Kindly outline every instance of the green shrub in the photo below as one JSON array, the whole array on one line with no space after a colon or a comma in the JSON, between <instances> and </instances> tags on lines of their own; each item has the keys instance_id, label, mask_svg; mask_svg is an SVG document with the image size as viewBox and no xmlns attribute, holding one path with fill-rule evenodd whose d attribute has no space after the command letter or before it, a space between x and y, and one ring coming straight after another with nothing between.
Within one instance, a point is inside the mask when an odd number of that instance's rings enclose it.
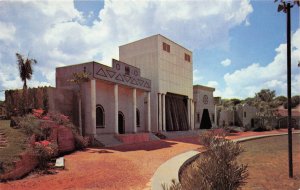
<instances>
[{"instance_id":1,"label":"green shrub","mask_svg":"<svg viewBox=\"0 0 300 190\"><path fill-rule=\"evenodd\" d=\"M36 135L38 137L43 136L42 131L40 127L40 121L33 116L34 115L28 114L23 117L19 117L19 124L18 122L19 128L21 128L24 132L24 133L28 135L29 136Z\"/></svg>"},{"instance_id":2,"label":"green shrub","mask_svg":"<svg viewBox=\"0 0 300 190\"><path fill-rule=\"evenodd\" d=\"M191 190L197 189L204 190L235 190L239 188L246 183L245 181L248 176L247 166L237 162L237 157L244 151L239 144L229 140L227 140L221 136L217 137L214 136L208 132L201 135L201 142L204 146L206 148L206 152L202 153L198 159L193 163L192 168L188 173L188 176L181 181L182 189Z\"/></svg>"},{"instance_id":3,"label":"green shrub","mask_svg":"<svg viewBox=\"0 0 300 190\"><path fill-rule=\"evenodd\" d=\"M53 157L57 156L58 152L58 147L56 143L51 143L48 141L41 141L39 142L35 142L34 147L34 152L37 156L39 163L39 167L42 169L46 169L48 168L47 164L50 160Z\"/></svg>"}]
</instances>

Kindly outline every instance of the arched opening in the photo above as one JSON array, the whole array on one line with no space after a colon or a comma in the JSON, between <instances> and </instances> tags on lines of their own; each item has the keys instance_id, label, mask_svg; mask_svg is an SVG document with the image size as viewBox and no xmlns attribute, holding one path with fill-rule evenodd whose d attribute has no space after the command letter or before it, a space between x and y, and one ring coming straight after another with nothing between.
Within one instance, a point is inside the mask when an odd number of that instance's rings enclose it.
<instances>
[{"instance_id":1,"label":"arched opening","mask_svg":"<svg viewBox=\"0 0 300 190\"><path fill-rule=\"evenodd\" d=\"M140 127L140 113L138 109L136 109L136 123L137 127Z\"/></svg>"},{"instance_id":2,"label":"arched opening","mask_svg":"<svg viewBox=\"0 0 300 190\"><path fill-rule=\"evenodd\" d=\"M208 109L204 109L203 111L200 127L200 129L210 129L212 126L211 121L209 115Z\"/></svg>"},{"instance_id":3,"label":"arched opening","mask_svg":"<svg viewBox=\"0 0 300 190\"><path fill-rule=\"evenodd\" d=\"M99 128L104 128L105 126L105 114L104 109L101 105L97 105L96 108L96 127Z\"/></svg>"},{"instance_id":4,"label":"arched opening","mask_svg":"<svg viewBox=\"0 0 300 190\"><path fill-rule=\"evenodd\" d=\"M119 134L125 134L125 119L124 115L120 110L118 113L118 130Z\"/></svg>"}]
</instances>

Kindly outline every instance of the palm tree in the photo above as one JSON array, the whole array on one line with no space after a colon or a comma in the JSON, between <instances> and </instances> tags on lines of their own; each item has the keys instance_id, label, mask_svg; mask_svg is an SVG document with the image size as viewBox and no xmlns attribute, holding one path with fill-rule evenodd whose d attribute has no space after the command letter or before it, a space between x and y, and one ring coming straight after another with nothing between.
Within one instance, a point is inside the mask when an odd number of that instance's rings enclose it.
<instances>
[{"instance_id":1,"label":"palm tree","mask_svg":"<svg viewBox=\"0 0 300 190\"><path fill-rule=\"evenodd\" d=\"M81 85L84 81L85 82L89 81L89 73L88 73L84 71L82 72L77 72L73 73L73 78L68 81L74 83L78 86L78 90L77 94L78 92L77 98L78 96L78 108L79 114L78 112L79 116L79 131L80 135L83 135L82 130L82 122L81 109L82 105L81 100Z\"/></svg>"},{"instance_id":2,"label":"palm tree","mask_svg":"<svg viewBox=\"0 0 300 190\"><path fill-rule=\"evenodd\" d=\"M16 53L18 68L19 68L19 72L21 80L24 82L23 86L23 90L26 90L27 88L27 80L30 80L32 76L33 72L32 65L37 63L38 62L34 59L29 59L27 56L26 60L21 54L17 53Z\"/></svg>"},{"instance_id":3,"label":"palm tree","mask_svg":"<svg viewBox=\"0 0 300 190\"><path fill-rule=\"evenodd\" d=\"M23 110L26 114L27 110L27 80L30 80L32 76L33 72L32 65L37 63L37 61L35 59L25 58L20 54L18 53L16 53L17 60L17 64L19 69L19 74L21 79L24 83L23 86L23 90L24 106Z\"/></svg>"}]
</instances>

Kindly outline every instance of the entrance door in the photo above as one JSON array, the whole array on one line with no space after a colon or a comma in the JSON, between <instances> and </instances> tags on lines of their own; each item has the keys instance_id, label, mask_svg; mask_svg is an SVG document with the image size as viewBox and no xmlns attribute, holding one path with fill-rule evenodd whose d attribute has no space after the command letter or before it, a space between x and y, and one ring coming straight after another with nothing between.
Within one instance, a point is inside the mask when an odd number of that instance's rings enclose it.
<instances>
[{"instance_id":1,"label":"entrance door","mask_svg":"<svg viewBox=\"0 0 300 190\"><path fill-rule=\"evenodd\" d=\"M211 121L209 115L208 109L204 109L203 111L200 127L200 129L210 129L212 126Z\"/></svg>"},{"instance_id":2,"label":"entrance door","mask_svg":"<svg viewBox=\"0 0 300 190\"><path fill-rule=\"evenodd\" d=\"M125 134L125 118L123 113L119 111L118 114L118 130L119 134Z\"/></svg>"},{"instance_id":3,"label":"entrance door","mask_svg":"<svg viewBox=\"0 0 300 190\"><path fill-rule=\"evenodd\" d=\"M166 130L169 131L182 131L189 130L188 120L187 103L187 97L182 95L174 94L168 92L166 95L165 100L165 104L166 126Z\"/></svg>"}]
</instances>

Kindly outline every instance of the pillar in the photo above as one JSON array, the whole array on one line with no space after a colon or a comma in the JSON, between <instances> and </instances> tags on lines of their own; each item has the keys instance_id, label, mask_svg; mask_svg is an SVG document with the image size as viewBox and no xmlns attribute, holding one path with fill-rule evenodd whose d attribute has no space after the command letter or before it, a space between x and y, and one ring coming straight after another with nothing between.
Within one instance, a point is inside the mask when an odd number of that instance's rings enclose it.
<instances>
[{"instance_id":1,"label":"pillar","mask_svg":"<svg viewBox=\"0 0 300 190\"><path fill-rule=\"evenodd\" d=\"M132 103L133 107L133 132L135 133L137 132L137 128L136 117L137 117L136 112L136 89L134 88L132 92L133 104Z\"/></svg>"},{"instance_id":2,"label":"pillar","mask_svg":"<svg viewBox=\"0 0 300 190\"><path fill-rule=\"evenodd\" d=\"M151 132L151 107L150 96L150 92L147 92L147 118L148 116L147 120L148 124L147 122L148 132Z\"/></svg>"},{"instance_id":3,"label":"pillar","mask_svg":"<svg viewBox=\"0 0 300 190\"><path fill-rule=\"evenodd\" d=\"M218 127L217 124L218 124L217 119L217 105L215 105L215 108L214 113L215 111L214 120L215 126Z\"/></svg>"},{"instance_id":4,"label":"pillar","mask_svg":"<svg viewBox=\"0 0 300 190\"><path fill-rule=\"evenodd\" d=\"M194 130L195 126L195 113L194 102L191 98L191 129Z\"/></svg>"},{"instance_id":5,"label":"pillar","mask_svg":"<svg viewBox=\"0 0 300 190\"><path fill-rule=\"evenodd\" d=\"M166 131L166 115L165 112L166 114L165 108L165 104L166 106L165 101L165 94L162 94L162 130L165 131Z\"/></svg>"},{"instance_id":6,"label":"pillar","mask_svg":"<svg viewBox=\"0 0 300 190\"><path fill-rule=\"evenodd\" d=\"M94 79L92 79L90 83L91 83L91 109L90 107L91 111L91 122L92 134L95 138L96 134L96 80Z\"/></svg>"},{"instance_id":7,"label":"pillar","mask_svg":"<svg viewBox=\"0 0 300 190\"><path fill-rule=\"evenodd\" d=\"M114 125L115 129L115 133L117 134L119 133L118 130L118 84L115 84L114 87L114 113L115 127Z\"/></svg>"},{"instance_id":8,"label":"pillar","mask_svg":"<svg viewBox=\"0 0 300 190\"><path fill-rule=\"evenodd\" d=\"M187 105L188 119L188 126L190 130L191 128L191 99L188 98L187 101Z\"/></svg>"},{"instance_id":9,"label":"pillar","mask_svg":"<svg viewBox=\"0 0 300 190\"><path fill-rule=\"evenodd\" d=\"M158 93L158 131L161 131L162 129L162 111L161 104L162 106L161 99L161 95L162 94Z\"/></svg>"}]
</instances>

